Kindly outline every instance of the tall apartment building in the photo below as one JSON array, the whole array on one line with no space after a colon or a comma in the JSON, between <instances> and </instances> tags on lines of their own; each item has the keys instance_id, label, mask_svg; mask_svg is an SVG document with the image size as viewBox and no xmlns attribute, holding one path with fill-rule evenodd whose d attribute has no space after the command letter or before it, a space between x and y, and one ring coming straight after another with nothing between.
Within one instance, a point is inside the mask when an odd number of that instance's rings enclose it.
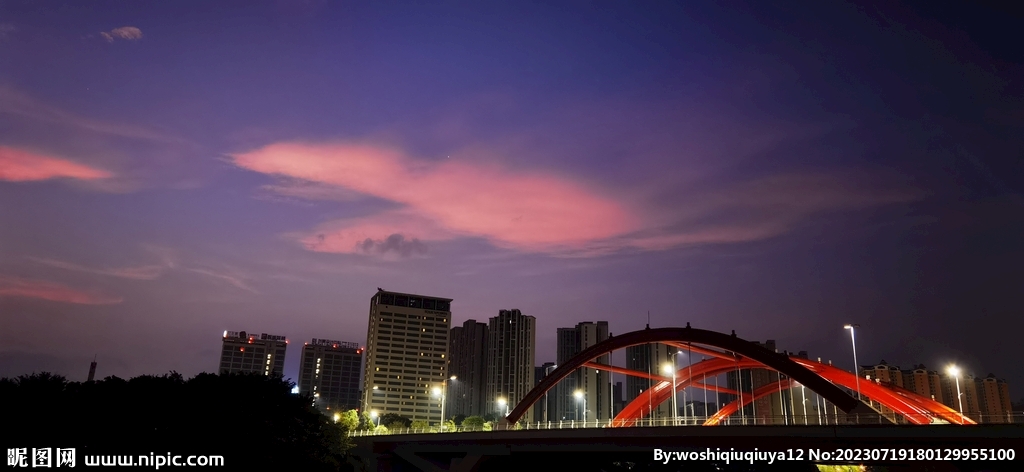
<instances>
[{"instance_id":1,"label":"tall apartment building","mask_svg":"<svg viewBox=\"0 0 1024 472\"><path fill-rule=\"evenodd\" d=\"M487 348L488 352L486 373L485 410L503 416L514 407L534 386L536 323L535 317L524 315L517 309L499 311L499 315L489 319ZM533 412L530 408L522 418L526 422L533 422Z\"/></svg>"},{"instance_id":2,"label":"tall apartment building","mask_svg":"<svg viewBox=\"0 0 1024 472\"><path fill-rule=\"evenodd\" d=\"M625 402L623 397L624 391L623 392L624 386L623 382L619 381L620 382L614 382L613 391L613 415L618 415L622 410L625 406Z\"/></svg>"},{"instance_id":3,"label":"tall apartment building","mask_svg":"<svg viewBox=\"0 0 1024 472\"><path fill-rule=\"evenodd\" d=\"M599 420L604 421L611 419L614 400L610 373L602 370L580 368L560 382L555 389L557 399L555 417L560 420L573 420L582 421L585 415L587 421ZM606 321L578 323L575 328L557 328L557 364L562 364L587 348L608 339L611 335ZM610 365L610 355L605 354L592 361L599 364ZM573 395L577 391L582 391L586 401L578 399ZM584 407L588 412L583 412Z\"/></svg>"},{"instance_id":4,"label":"tall apartment building","mask_svg":"<svg viewBox=\"0 0 1024 472\"><path fill-rule=\"evenodd\" d=\"M678 350L674 347L658 343L650 343L633 346L626 348L626 368L643 372L647 372L652 375L661 375L661 369L666 365L670 365L673 361L673 357ZM653 380L631 376L627 376L625 386L624 399L627 404L642 395L650 395L649 389L655 385ZM647 418L659 419L672 418L672 400L668 400L654 407L651 413Z\"/></svg>"},{"instance_id":5,"label":"tall apartment building","mask_svg":"<svg viewBox=\"0 0 1024 472\"><path fill-rule=\"evenodd\" d=\"M938 372L929 370L923 365L916 365L912 370L902 370L902 378L903 388L912 391L921 396L927 398L931 398L941 403L945 403L944 399L943 390L941 387L941 378Z\"/></svg>"},{"instance_id":6,"label":"tall apartment building","mask_svg":"<svg viewBox=\"0 0 1024 472\"><path fill-rule=\"evenodd\" d=\"M259 373L264 375L278 377L283 376L285 354L288 341L282 336L263 333L259 335L251 334L244 331L224 331L222 339L222 351L219 372L223 374L230 373Z\"/></svg>"},{"instance_id":7,"label":"tall apartment building","mask_svg":"<svg viewBox=\"0 0 1024 472\"><path fill-rule=\"evenodd\" d=\"M999 380L992 374L983 379L969 375L962 375L959 379L946 372L929 371L924 365L916 365L913 369L902 370L883 361L876 366L862 366L860 374L863 379L904 388L924 397L933 399L957 411L962 411L964 415L980 423L1005 422L1007 413L1013 411L1010 405L1008 388L1005 382ZM893 414L892 410L880 405L876 404L884 414Z\"/></svg>"},{"instance_id":8,"label":"tall apartment building","mask_svg":"<svg viewBox=\"0 0 1024 472\"><path fill-rule=\"evenodd\" d=\"M860 373L861 378L864 379L892 385L903 388L903 376L899 366L890 365L883 359L879 364L872 366L861 366Z\"/></svg>"},{"instance_id":9,"label":"tall apartment building","mask_svg":"<svg viewBox=\"0 0 1024 472\"><path fill-rule=\"evenodd\" d=\"M1012 411L1011 402L1009 396L1008 386L1005 381L997 378L991 372L986 378L976 380L978 386L979 405L981 412L981 422L986 423L1003 423L1011 421L1008 416Z\"/></svg>"},{"instance_id":10,"label":"tall apartment building","mask_svg":"<svg viewBox=\"0 0 1024 472\"><path fill-rule=\"evenodd\" d=\"M487 413L485 409L485 395L487 356L487 325L473 320L467 320L463 325L451 328L449 353L449 373L457 378L453 381L449 381L446 410L446 416L451 417L459 415L470 416L482 416Z\"/></svg>"},{"instance_id":11,"label":"tall apartment building","mask_svg":"<svg viewBox=\"0 0 1024 472\"><path fill-rule=\"evenodd\" d=\"M577 388L578 378L574 373L563 378L554 388L549 391L549 395L554 395L555 408L552 421L575 420L582 417L576 404L572 397L573 393ZM574 328L558 328L556 336L556 365L563 365L578 352L578 331Z\"/></svg>"},{"instance_id":12,"label":"tall apartment building","mask_svg":"<svg viewBox=\"0 0 1024 472\"><path fill-rule=\"evenodd\" d=\"M360 373L363 349L356 343L314 338L309 343L305 343L301 355L298 382L299 394L313 397L315 406L324 410L341 410L358 409L360 405Z\"/></svg>"},{"instance_id":13,"label":"tall apartment building","mask_svg":"<svg viewBox=\"0 0 1024 472\"><path fill-rule=\"evenodd\" d=\"M376 411L381 415L393 413L412 419L438 423L441 419L441 397L432 394L434 388L444 388L448 381L448 353L451 317L450 305L453 299L379 290L371 297L363 388L363 411Z\"/></svg>"}]
</instances>

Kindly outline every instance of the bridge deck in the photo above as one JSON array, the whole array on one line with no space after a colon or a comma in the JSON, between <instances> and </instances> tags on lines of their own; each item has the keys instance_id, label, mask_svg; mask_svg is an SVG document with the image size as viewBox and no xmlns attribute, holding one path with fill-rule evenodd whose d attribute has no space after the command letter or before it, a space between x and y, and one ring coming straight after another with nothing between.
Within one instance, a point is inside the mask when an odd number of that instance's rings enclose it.
<instances>
[{"instance_id":1,"label":"bridge deck","mask_svg":"<svg viewBox=\"0 0 1024 472\"><path fill-rule=\"evenodd\" d=\"M1006 470L1019 470L1024 457L1024 425L984 425L970 426L948 425L852 425L848 426L769 426L610 428L475 432L440 434L387 435L352 438L356 443L354 454L362 458L364 470L481 470L513 470L541 465L554 456L568 457L575 461L633 462L653 462L654 449L673 451L733 450L740 451L783 451L790 449L884 448L888 449L911 448L982 448L987 449L1014 448L1018 461L985 464L986 470L1001 470L1000 466L1014 466ZM958 470L973 470L960 465Z\"/></svg>"}]
</instances>

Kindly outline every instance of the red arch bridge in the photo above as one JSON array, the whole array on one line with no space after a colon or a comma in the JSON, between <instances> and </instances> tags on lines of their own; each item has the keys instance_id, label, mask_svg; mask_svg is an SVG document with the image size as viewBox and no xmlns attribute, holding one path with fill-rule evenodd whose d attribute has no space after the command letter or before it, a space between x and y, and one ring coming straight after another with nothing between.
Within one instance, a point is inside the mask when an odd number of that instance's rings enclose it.
<instances>
[{"instance_id":1,"label":"red arch bridge","mask_svg":"<svg viewBox=\"0 0 1024 472\"><path fill-rule=\"evenodd\" d=\"M858 380L856 375L830 365L795 356L773 352L757 344L729 335L713 331L692 328L688 325L684 328L661 328L636 331L612 337L586 349L553 371L522 399L498 425L497 429L507 429L518 421L560 381L581 368L601 370L655 380L654 385L623 408L619 414L603 426L624 427L642 424L660 404L671 399L674 393L687 388L724 393L736 399L704 418L702 424L708 426L717 425L759 398L794 388L809 389L844 414L841 421L854 423L902 420L912 424L976 424L972 420L943 404L894 385L862 379ZM597 363L598 358L628 347L653 343L661 343L702 356L704 360L688 364L677 369L674 378ZM776 374L776 380L744 392L705 383L704 379L751 369L765 369ZM861 396L870 400L867 404L844 391L859 389Z\"/></svg>"}]
</instances>

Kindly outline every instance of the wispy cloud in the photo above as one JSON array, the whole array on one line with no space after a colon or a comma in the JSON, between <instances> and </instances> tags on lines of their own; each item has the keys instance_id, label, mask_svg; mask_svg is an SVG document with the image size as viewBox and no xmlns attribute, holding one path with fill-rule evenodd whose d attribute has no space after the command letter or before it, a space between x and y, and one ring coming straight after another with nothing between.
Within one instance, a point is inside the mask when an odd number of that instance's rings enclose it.
<instances>
[{"instance_id":1,"label":"wispy cloud","mask_svg":"<svg viewBox=\"0 0 1024 472\"><path fill-rule=\"evenodd\" d=\"M152 265L132 267L114 268L92 268L52 259L29 257L29 259L40 264L63 269L122 278L141 280L152 280L157 278L165 271L165 266L159 265Z\"/></svg>"},{"instance_id":2,"label":"wispy cloud","mask_svg":"<svg viewBox=\"0 0 1024 472\"><path fill-rule=\"evenodd\" d=\"M51 106L13 88L0 84L0 113L4 113L62 125L75 127L99 133L121 137L175 144L189 144L184 139L135 125L98 120L77 115L59 108Z\"/></svg>"},{"instance_id":3,"label":"wispy cloud","mask_svg":"<svg viewBox=\"0 0 1024 472\"><path fill-rule=\"evenodd\" d=\"M168 247L144 244L143 248L159 257L161 262L157 264L115 268L102 268L90 267L49 258L28 257L28 259L39 264L60 269L121 278L139 280L154 280L159 278L167 272L173 270L181 270L200 274L218 279L240 289L254 293L258 293L248 282L249 277L239 270L232 268L216 269L208 267L190 267L179 264L176 251Z\"/></svg>"},{"instance_id":4,"label":"wispy cloud","mask_svg":"<svg viewBox=\"0 0 1024 472\"><path fill-rule=\"evenodd\" d=\"M650 227L621 238L593 245L589 250L612 250L623 245L646 250L660 250L684 246L749 242L761 240L786 234L814 216L832 212L867 209L886 205L913 202L925 196L921 191L867 173L848 171L840 173L786 173L710 188L694 189L681 195L680 203L669 210L648 213Z\"/></svg>"},{"instance_id":5,"label":"wispy cloud","mask_svg":"<svg viewBox=\"0 0 1024 472\"><path fill-rule=\"evenodd\" d=\"M108 42L114 42L115 39L119 39L132 41L141 39L143 35L139 28L131 26L126 26L113 29L109 31L98 33Z\"/></svg>"},{"instance_id":6,"label":"wispy cloud","mask_svg":"<svg viewBox=\"0 0 1024 472\"><path fill-rule=\"evenodd\" d=\"M97 180L110 178L114 175L107 171L91 167L62 158L49 156L26 150L8 147L0 145L0 180L23 182L28 181L38 181L61 178L66 178L82 180Z\"/></svg>"},{"instance_id":7,"label":"wispy cloud","mask_svg":"<svg viewBox=\"0 0 1024 472\"><path fill-rule=\"evenodd\" d=\"M15 297L32 298L67 303L91 305L119 304L124 300L120 297L113 297L87 291L72 288L59 284L47 281L0 275L0 297Z\"/></svg>"},{"instance_id":8,"label":"wispy cloud","mask_svg":"<svg viewBox=\"0 0 1024 472\"><path fill-rule=\"evenodd\" d=\"M362 144L324 144L280 143L231 157L239 167L285 179L286 184L264 189L283 189L283 194L317 200L329 192L356 193L391 201L401 208L354 219L329 221L309 233L291 235L310 251L394 256L424 254L430 242L466 237L483 238L498 247L567 256L600 256L624 250L661 250L694 245L750 242L787 234L809 218L828 212L860 209L918 200L922 194L897 182L886 182L866 172L790 172L739 181L691 183L668 189L659 201L618 201L585 184L559 175L511 169L461 160L425 161L413 159L392 148ZM308 194L292 191L303 186L317 190Z\"/></svg>"},{"instance_id":9,"label":"wispy cloud","mask_svg":"<svg viewBox=\"0 0 1024 472\"><path fill-rule=\"evenodd\" d=\"M232 273L227 273L206 268L188 268L186 270L222 280L240 289L254 293L259 293L245 281L243 276L235 271Z\"/></svg>"}]
</instances>

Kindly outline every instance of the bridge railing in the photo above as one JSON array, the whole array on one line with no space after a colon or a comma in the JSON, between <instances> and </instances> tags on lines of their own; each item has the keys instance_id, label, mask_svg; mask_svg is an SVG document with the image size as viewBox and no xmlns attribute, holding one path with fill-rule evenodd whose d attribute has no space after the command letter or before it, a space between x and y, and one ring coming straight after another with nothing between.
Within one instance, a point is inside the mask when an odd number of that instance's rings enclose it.
<instances>
[{"instance_id":1,"label":"bridge railing","mask_svg":"<svg viewBox=\"0 0 1024 472\"><path fill-rule=\"evenodd\" d=\"M718 426L820 426L874 424L887 424L891 420L898 424L911 424L905 417L896 416L844 414L779 415L735 416L723 419ZM350 436L369 436L384 435L476 432L501 430L497 425L488 424L483 427L467 427L463 426L443 427L434 426L425 428L389 428L383 427L371 430L355 431L350 432ZM520 422L507 430L549 430L617 427L609 420L591 420L585 421L564 420L540 422ZM624 426L637 427L701 426L707 418L702 416L672 418L644 418ZM998 415L970 415L971 419L980 424L1017 424L1024 425L1024 412ZM922 418L933 424L948 424L948 422L929 415Z\"/></svg>"}]
</instances>

